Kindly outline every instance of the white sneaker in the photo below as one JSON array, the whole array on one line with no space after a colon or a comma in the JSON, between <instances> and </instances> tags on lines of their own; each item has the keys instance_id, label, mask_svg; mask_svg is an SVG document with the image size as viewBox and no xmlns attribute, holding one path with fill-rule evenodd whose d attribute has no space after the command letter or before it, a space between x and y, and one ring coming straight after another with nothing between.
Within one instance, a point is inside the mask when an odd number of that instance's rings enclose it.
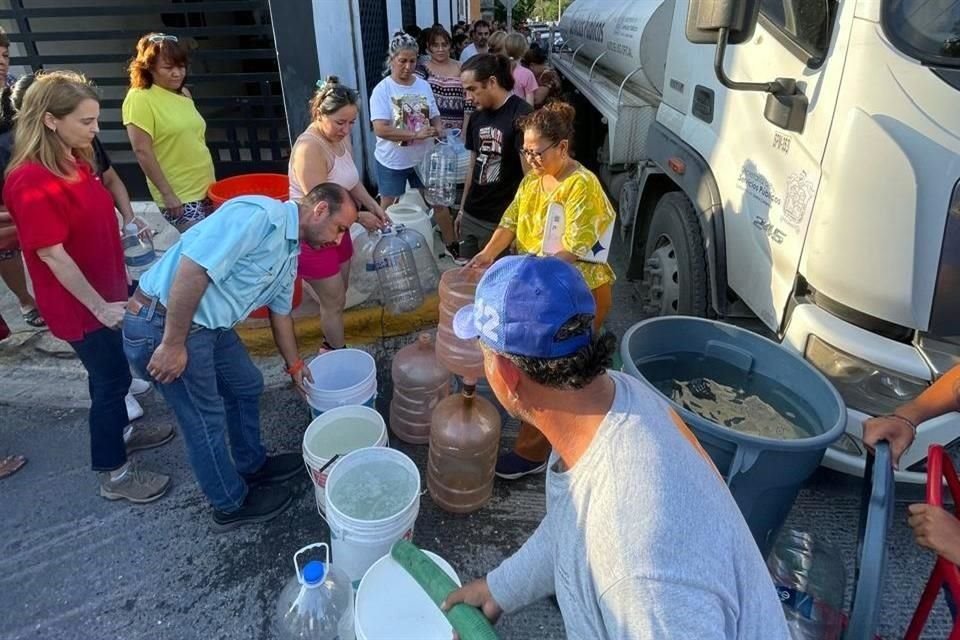
<instances>
[{"instance_id":1,"label":"white sneaker","mask_svg":"<svg viewBox=\"0 0 960 640\"><path fill-rule=\"evenodd\" d=\"M134 396L129 393L125 397L125 403L129 422L132 422L144 416L144 410Z\"/></svg>"},{"instance_id":2,"label":"white sneaker","mask_svg":"<svg viewBox=\"0 0 960 640\"><path fill-rule=\"evenodd\" d=\"M133 376L132 381L129 389L129 393L135 396L141 395L150 390L151 384L145 380Z\"/></svg>"}]
</instances>

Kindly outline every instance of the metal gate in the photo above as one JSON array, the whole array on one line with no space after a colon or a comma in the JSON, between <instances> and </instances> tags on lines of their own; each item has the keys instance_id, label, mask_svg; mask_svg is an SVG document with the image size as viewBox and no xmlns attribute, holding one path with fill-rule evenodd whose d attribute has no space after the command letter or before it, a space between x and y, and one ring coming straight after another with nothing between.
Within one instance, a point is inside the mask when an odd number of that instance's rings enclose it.
<instances>
[{"instance_id":1,"label":"metal gate","mask_svg":"<svg viewBox=\"0 0 960 640\"><path fill-rule=\"evenodd\" d=\"M290 146L268 0L63 0L10 0L8 9L0 9L0 19L10 26L12 73L69 68L87 74L101 89L101 139L134 198L148 198L145 180L131 151L119 111L128 85L126 67L139 37L152 30L176 35L192 49L187 82L198 108L207 121L207 142L213 156L218 179L246 172L286 172Z\"/></svg>"},{"instance_id":2,"label":"metal gate","mask_svg":"<svg viewBox=\"0 0 960 640\"><path fill-rule=\"evenodd\" d=\"M389 42L387 8L385 0L359 0L358 4L363 47L364 65L368 95L384 76L384 62L388 53Z\"/></svg>"}]
</instances>

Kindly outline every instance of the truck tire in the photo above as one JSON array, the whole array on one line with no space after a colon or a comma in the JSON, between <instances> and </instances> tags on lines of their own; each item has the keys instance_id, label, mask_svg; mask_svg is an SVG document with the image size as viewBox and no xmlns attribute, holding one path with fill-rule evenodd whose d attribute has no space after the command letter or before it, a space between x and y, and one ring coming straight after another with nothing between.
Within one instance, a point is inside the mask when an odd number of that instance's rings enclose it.
<instances>
[{"instance_id":1,"label":"truck tire","mask_svg":"<svg viewBox=\"0 0 960 640\"><path fill-rule=\"evenodd\" d=\"M675 315L706 316L708 304L708 283L704 243L698 218L691 201L681 192L669 192L662 196L655 206L647 235L644 256L645 260L643 281L644 289L644 313L650 316Z\"/></svg>"}]
</instances>

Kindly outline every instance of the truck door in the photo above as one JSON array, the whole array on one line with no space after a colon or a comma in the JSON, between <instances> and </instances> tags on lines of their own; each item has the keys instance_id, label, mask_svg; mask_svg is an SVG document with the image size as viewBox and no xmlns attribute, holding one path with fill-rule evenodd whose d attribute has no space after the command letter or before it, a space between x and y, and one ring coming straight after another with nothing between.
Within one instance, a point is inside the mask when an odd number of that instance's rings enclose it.
<instances>
[{"instance_id":1,"label":"truck door","mask_svg":"<svg viewBox=\"0 0 960 640\"><path fill-rule=\"evenodd\" d=\"M801 253L821 175L821 163L835 107L847 46L847 36L855 8L855 2L838 3L834 0L761 0L760 21L752 41L727 48L726 74L736 81L761 82L783 77L796 79L810 103L802 133L786 131L769 122L764 116L767 95L761 92L731 91L715 85L720 116L711 123L716 140L710 159L723 199L728 283L770 329L779 329L795 280Z\"/></svg>"}]
</instances>

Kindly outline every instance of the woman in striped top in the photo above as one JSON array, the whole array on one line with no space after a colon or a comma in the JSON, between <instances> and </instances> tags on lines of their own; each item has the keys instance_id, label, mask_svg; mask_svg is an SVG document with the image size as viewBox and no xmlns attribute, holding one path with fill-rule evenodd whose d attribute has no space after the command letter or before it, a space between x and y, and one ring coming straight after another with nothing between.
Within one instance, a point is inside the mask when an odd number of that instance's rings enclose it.
<instances>
[{"instance_id":1,"label":"woman in striped top","mask_svg":"<svg viewBox=\"0 0 960 640\"><path fill-rule=\"evenodd\" d=\"M452 129L460 130L462 140L473 108L467 101L460 77L460 63L451 57L451 37L443 27L437 26L427 31L426 39L430 60L416 71L431 87L439 110L443 133ZM436 220L448 252L455 259L459 259L458 242L454 229L453 220L448 207L436 206L434 210Z\"/></svg>"}]
</instances>

